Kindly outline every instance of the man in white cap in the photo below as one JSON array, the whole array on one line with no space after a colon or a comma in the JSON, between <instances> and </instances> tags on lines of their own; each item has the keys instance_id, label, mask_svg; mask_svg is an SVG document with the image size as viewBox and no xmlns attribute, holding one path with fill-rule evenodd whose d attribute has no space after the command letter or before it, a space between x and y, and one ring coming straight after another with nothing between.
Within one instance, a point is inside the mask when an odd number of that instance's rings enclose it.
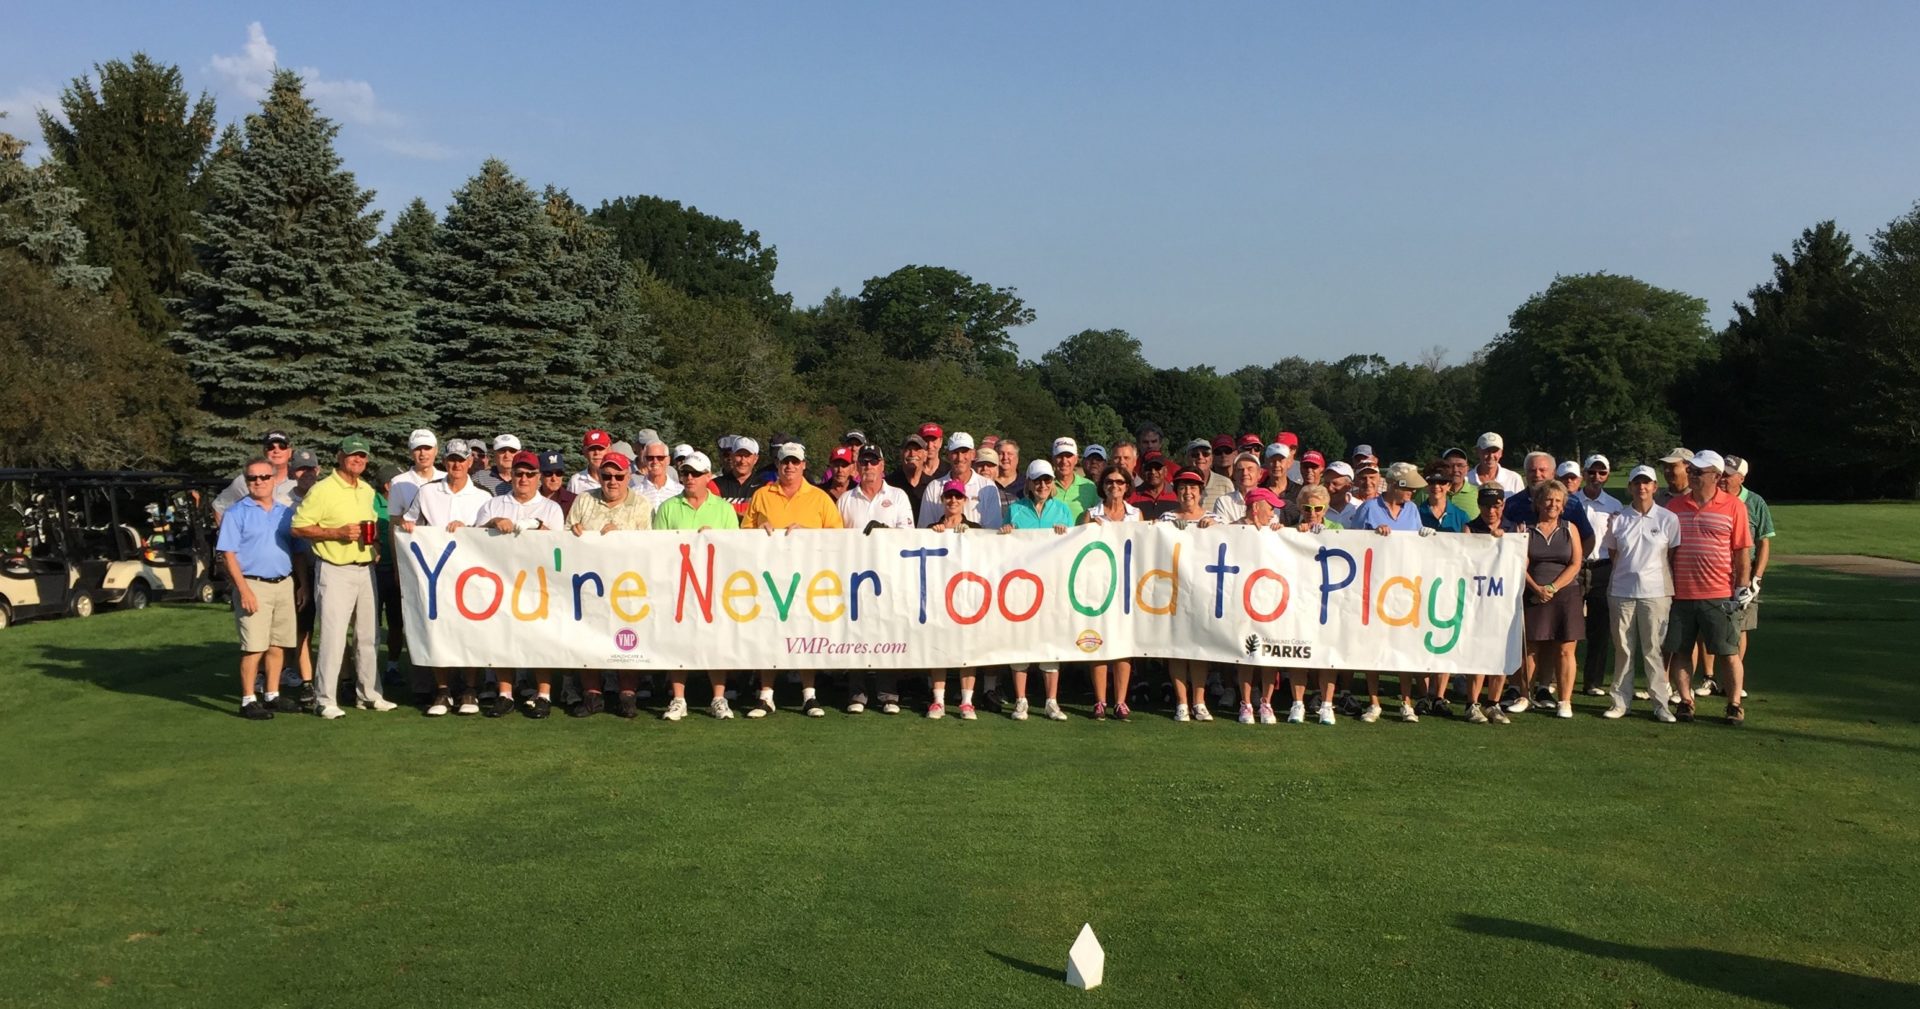
<instances>
[{"instance_id":1,"label":"man in white cap","mask_svg":"<svg viewBox=\"0 0 1920 1009\"><path fill-rule=\"evenodd\" d=\"M475 517L475 526L510 534L550 534L567 528L565 514L556 502L540 493L541 459L537 453L522 450L509 460L510 489L505 493L494 495ZM548 717L552 704L552 675L549 669L532 670L537 686L537 694L526 701L525 712L528 717L539 719ZM503 717L513 711L513 682L518 670L503 667L496 670L498 693L485 713L489 717Z\"/></svg>"},{"instance_id":2,"label":"man in white cap","mask_svg":"<svg viewBox=\"0 0 1920 1009\"><path fill-rule=\"evenodd\" d=\"M1468 482L1475 487L1490 484L1497 485L1510 495L1526 490L1526 483L1520 473L1501 466L1504 450L1504 439L1499 433L1490 431L1482 434L1476 442L1476 448L1479 454L1479 463L1468 473Z\"/></svg>"},{"instance_id":3,"label":"man in white cap","mask_svg":"<svg viewBox=\"0 0 1920 1009\"><path fill-rule=\"evenodd\" d=\"M735 510L737 521L745 518L754 492L762 485L757 474L760 446L754 438L743 436L730 436L730 442L726 456L721 460L722 472L712 480L712 492L728 503Z\"/></svg>"},{"instance_id":4,"label":"man in white cap","mask_svg":"<svg viewBox=\"0 0 1920 1009\"><path fill-rule=\"evenodd\" d=\"M1582 472L1578 464L1570 459L1559 463L1554 474L1555 478L1561 481L1570 496L1580 491L1582 482Z\"/></svg>"},{"instance_id":5,"label":"man in white cap","mask_svg":"<svg viewBox=\"0 0 1920 1009\"><path fill-rule=\"evenodd\" d=\"M1097 505L1098 499L1093 482L1078 472L1078 444L1072 437L1058 437L1052 444L1052 467L1055 484L1052 497L1066 507L1076 523L1088 508Z\"/></svg>"},{"instance_id":6,"label":"man in white cap","mask_svg":"<svg viewBox=\"0 0 1920 1009\"><path fill-rule=\"evenodd\" d=\"M855 452L856 483L835 502L846 529L870 534L876 530L913 530L916 522L915 510L904 491L889 483L885 457L878 445L868 442L860 445ZM876 673L881 711L885 714L899 714L900 700L897 689L897 674L889 669ZM868 698L863 686L865 674L855 671L850 674L850 699L845 711L851 715L866 711Z\"/></svg>"},{"instance_id":7,"label":"man in white cap","mask_svg":"<svg viewBox=\"0 0 1920 1009\"><path fill-rule=\"evenodd\" d=\"M1689 468L1694 452L1684 447L1675 447L1660 459L1665 479L1664 485L1656 491L1655 502L1663 507L1668 506L1674 499L1688 496L1691 491Z\"/></svg>"},{"instance_id":8,"label":"man in white cap","mask_svg":"<svg viewBox=\"0 0 1920 1009\"><path fill-rule=\"evenodd\" d=\"M1741 456L1727 455L1724 479L1725 491L1743 502L1748 512L1750 534L1753 542L1750 578L1748 584L1754 598L1740 614L1740 658L1743 664L1747 655L1750 632L1758 626L1760 584L1770 559L1770 541L1776 535L1769 505L1761 496L1745 487L1750 462ZM1721 685L1714 675L1716 663L1710 654L1705 657L1704 666L1706 681L1694 687L1696 697L1720 691Z\"/></svg>"},{"instance_id":9,"label":"man in white cap","mask_svg":"<svg viewBox=\"0 0 1920 1009\"><path fill-rule=\"evenodd\" d=\"M521 451L521 443L517 436L510 434L500 434L493 438L491 468L477 471L472 476L473 481L491 494L506 494L512 490L511 471L513 458Z\"/></svg>"},{"instance_id":10,"label":"man in white cap","mask_svg":"<svg viewBox=\"0 0 1920 1009\"><path fill-rule=\"evenodd\" d=\"M1585 594L1586 616L1586 653L1583 677L1584 692L1590 696L1605 696L1607 679L1614 673L1610 647L1612 639L1609 599L1612 560L1606 537L1612 521L1625 507L1618 499L1605 491L1604 486L1610 475L1610 462L1605 455L1592 454L1584 462L1584 477L1579 490L1580 501L1593 532L1581 576L1588 583Z\"/></svg>"},{"instance_id":11,"label":"man in white cap","mask_svg":"<svg viewBox=\"0 0 1920 1009\"><path fill-rule=\"evenodd\" d=\"M1343 460L1335 460L1326 467L1324 482L1329 494L1328 508L1325 517L1337 521L1342 528L1350 527L1361 503L1352 493L1356 475L1351 465Z\"/></svg>"},{"instance_id":12,"label":"man in white cap","mask_svg":"<svg viewBox=\"0 0 1920 1009\"><path fill-rule=\"evenodd\" d=\"M408 444L411 468L395 476L390 482L388 494L389 515L403 515L422 486L446 478L446 473L435 466L439 446L435 434L429 429L417 429L410 433Z\"/></svg>"},{"instance_id":13,"label":"man in white cap","mask_svg":"<svg viewBox=\"0 0 1920 1009\"><path fill-rule=\"evenodd\" d=\"M1687 467L1691 493L1668 503L1680 526L1681 540L1673 556L1674 600L1664 644L1669 672L1679 699L1678 720L1693 720L1690 666L1695 641L1724 663L1728 724L1739 725L1745 721L1740 695L1744 684L1744 667L1739 655L1739 615L1751 602L1751 534L1746 508L1735 496L1720 489L1726 462L1718 453L1703 450L1694 454Z\"/></svg>"},{"instance_id":14,"label":"man in white cap","mask_svg":"<svg viewBox=\"0 0 1920 1009\"><path fill-rule=\"evenodd\" d=\"M1670 695L1668 678L1662 663L1662 634L1668 623L1672 601L1672 555L1681 542L1681 528L1673 512L1654 503L1656 473L1650 466L1640 465L1631 470L1628 481L1629 503L1609 519L1603 545L1612 562L1605 587L1610 611L1610 636L1615 653L1611 704L1604 717L1624 718L1633 698L1636 661L1645 674L1657 722L1675 721L1669 706Z\"/></svg>"},{"instance_id":15,"label":"man in white cap","mask_svg":"<svg viewBox=\"0 0 1920 1009\"><path fill-rule=\"evenodd\" d=\"M612 441L608 431L596 428L586 432L582 441L583 452L587 466L580 472L573 474L567 488L577 497L599 487L598 475L601 461L611 449Z\"/></svg>"},{"instance_id":16,"label":"man in white cap","mask_svg":"<svg viewBox=\"0 0 1920 1009\"><path fill-rule=\"evenodd\" d=\"M965 510L966 518L979 524L982 528L997 529L1003 524L1003 507L997 483L974 470L975 443L971 435L963 430L949 434L946 443L948 460L953 479L963 481L968 490L968 502ZM926 529L941 521L945 512L941 504L938 483L931 483L920 504L917 526Z\"/></svg>"},{"instance_id":17,"label":"man in white cap","mask_svg":"<svg viewBox=\"0 0 1920 1009\"><path fill-rule=\"evenodd\" d=\"M393 512L401 530L410 533L420 526L452 532L464 527L477 525L480 512L494 497L471 480L473 457L483 454L464 440L451 438L445 447L445 473L442 478L420 487L405 509ZM474 668L458 670L463 675L464 689L456 709L450 690L455 668L441 666L430 669L434 694L426 709L427 716L443 716L454 710L463 715L479 714L478 700L479 670Z\"/></svg>"}]
</instances>

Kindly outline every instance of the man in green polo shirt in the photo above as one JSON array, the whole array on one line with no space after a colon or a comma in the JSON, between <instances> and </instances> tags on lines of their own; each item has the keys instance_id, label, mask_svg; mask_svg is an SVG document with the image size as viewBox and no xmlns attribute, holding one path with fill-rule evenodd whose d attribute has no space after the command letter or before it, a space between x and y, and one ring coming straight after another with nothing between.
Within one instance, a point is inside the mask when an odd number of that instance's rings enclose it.
<instances>
[{"instance_id":1,"label":"man in green polo shirt","mask_svg":"<svg viewBox=\"0 0 1920 1009\"><path fill-rule=\"evenodd\" d=\"M1462 510L1470 521L1479 517L1478 488L1470 484L1467 478L1473 464L1463 449L1453 447L1446 449L1441 458L1448 470L1449 484L1453 489L1449 496L1449 502Z\"/></svg>"},{"instance_id":2,"label":"man in green polo shirt","mask_svg":"<svg viewBox=\"0 0 1920 1009\"><path fill-rule=\"evenodd\" d=\"M374 567L377 537L365 534L376 524L375 489L366 472L370 447L364 438L350 435L340 443L334 472L307 491L292 520L292 534L309 542L315 565L314 587L320 638L317 661L316 712L326 720L344 716L336 701L336 689L350 625L357 645L358 707L385 712L398 707L381 696L376 658L378 594Z\"/></svg>"},{"instance_id":3,"label":"man in green polo shirt","mask_svg":"<svg viewBox=\"0 0 1920 1009\"><path fill-rule=\"evenodd\" d=\"M1077 472L1078 448L1076 441L1070 437L1060 437L1055 440L1052 446L1053 467L1056 473L1056 484L1053 496L1067 507L1076 523L1088 508L1096 506L1099 502L1098 494L1093 481Z\"/></svg>"},{"instance_id":4,"label":"man in green polo shirt","mask_svg":"<svg viewBox=\"0 0 1920 1009\"><path fill-rule=\"evenodd\" d=\"M662 501L653 514L652 528L656 530L676 530L693 531L709 529L739 529L738 514L726 501L712 492L711 466L706 454L697 452L682 460L680 473L683 490L680 494Z\"/></svg>"}]
</instances>

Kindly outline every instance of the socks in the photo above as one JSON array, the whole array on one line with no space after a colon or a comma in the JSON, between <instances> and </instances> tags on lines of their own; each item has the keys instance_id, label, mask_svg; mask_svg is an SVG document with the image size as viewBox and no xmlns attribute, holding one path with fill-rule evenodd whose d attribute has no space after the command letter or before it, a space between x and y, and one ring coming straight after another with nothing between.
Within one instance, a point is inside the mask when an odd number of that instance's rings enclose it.
<instances>
[{"instance_id":1,"label":"socks","mask_svg":"<svg viewBox=\"0 0 1920 1009\"><path fill-rule=\"evenodd\" d=\"M758 696L760 700L772 704L774 691L770 688L762 688L759 692Z\"/></svg>"},{"instance_id":2,"label":"socks","mask_svg":"<svg viewBox=\"0 0 1920 1009\"><path fill-rule=\"evenodd\" d=\"M972 705L974 691L971 689L962 689L961 691L961 703L964 705Z\"/></svg>"},{"instance_id":3,"label":"socks","mask_svg":"<svg viewBox=\"0 0 1920 1009\"><path fill-rule=\"evenodd\" d=\"M279 695L278 691L270 690L265 693L265 703L271 703L275 701Z\"/></svg>"},{"instance_id":4,"label":"socks","mask_svg":"<svg viewBox=\"0 0 1920 1009\"><path fill-rule=\"evenodd\" d=\"M258 702L255 694L249 693L242 698L242 706Z\"/></svg>"},{"instance_id":5,"label":"socks","mask_svg":"<svg viewBox=\"0 0 1920 1009\"><path fill-rule=\"evenodd\" d=\"M811 687L803 688L803 700L812 700L816 698L816 689Z\"/></svg>"},{"instance_id":6,"label":"socks","mask_svg":"<svg viewBox=\"0 0 1920 1009\"><path fill-rule=\"evenodd\" d=\"M538 693L539 698L551 701L550 691L546 690L543 690Z\"/></svg>"}]
</instances>

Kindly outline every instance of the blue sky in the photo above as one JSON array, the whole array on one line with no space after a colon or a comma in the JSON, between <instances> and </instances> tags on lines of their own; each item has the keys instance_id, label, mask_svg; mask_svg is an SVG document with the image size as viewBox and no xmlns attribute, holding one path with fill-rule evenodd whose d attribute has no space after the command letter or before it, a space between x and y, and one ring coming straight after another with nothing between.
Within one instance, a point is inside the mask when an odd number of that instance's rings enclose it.
<instances>
[{"instance_id":1,"label":"blue sky","mask_svg":"<svg viewBox=\"0 0 1920 1009\"><path fill-rule=\"evenodd\" d=\"M511 4L477 0L457 4L34 4L16 9L0 42L0 104L13 131L33 135L21 115L96 62L145 50L217 97L223 120L244 114L273 63L306 71L321 105L342 123L341 154L390 215L416 194L438 210L485 156L499 156L535 184L558 183L587 205L624 194L653 193L742 221L780 249L779 287L804 305L909 263L939 264L1018 290L1039 317L1015 336L1031 357L1081 328L1127 328L1157 365L1238 365L1371 351L1406 361L1435 346L1461 361L1503 328L1508 312L1559 274L1609 270L1707 298L1716 327L1805 226L1833 217L1858 243L1919 200L1920 4L939 4Z\"/></svg>"}]
</instances>

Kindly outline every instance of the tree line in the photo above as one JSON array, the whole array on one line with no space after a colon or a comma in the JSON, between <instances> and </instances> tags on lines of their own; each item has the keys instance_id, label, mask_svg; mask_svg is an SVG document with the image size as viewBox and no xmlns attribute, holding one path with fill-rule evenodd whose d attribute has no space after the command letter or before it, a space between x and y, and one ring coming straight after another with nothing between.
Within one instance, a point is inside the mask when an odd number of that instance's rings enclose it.
<instances>
[{"instance_id":1,"label":"tree line","mask_svg":"<svg viewBox=\"0 0 1920 1009\"><path fill-rule=\"evenodd\" d=\"M179 70L139 53L76 78L39 122L48 156L29 166L19 137L0 132L0 465L232 469L271 424L316 447L355 431L398 456L408 430L425 425L451 437L513 431L529 444L571 449L586 426L606 426L622 438L645 426L699 445L731 432L830 441L856 427L890 445L926 420L1042 445L1061 433L1110 444L1151 421L1174 442L1230 432L1291 430L1330 455L1367 442L1385 458L1426 460L1493 427L1515 448L1541 447L1567 457L1606 451L1618 465L1696 442L1749 456L1775 496L1809 499L1920 496L1920 205L1874 234L1863 252L1829 220L1807 229L1717 331L1703 300L1623 275L1557 275L1469 360L1397 363L1366 353L1330 361L1291 356L1234 370L1156 367L1125 329L1081 329L1032 361L1020 359L1011 333L1038 320L1016 291L937 265L908 265L802 308L774 287L778 249L741 224L656 195L628 195L588 209L554 184L535 185L491 158L438 209L416 197L386 226L335 150L336 125L317 110L296 73L280 71L260 105L221 129L211 97L188 95Z\"/></svg>"}]
</instances>

